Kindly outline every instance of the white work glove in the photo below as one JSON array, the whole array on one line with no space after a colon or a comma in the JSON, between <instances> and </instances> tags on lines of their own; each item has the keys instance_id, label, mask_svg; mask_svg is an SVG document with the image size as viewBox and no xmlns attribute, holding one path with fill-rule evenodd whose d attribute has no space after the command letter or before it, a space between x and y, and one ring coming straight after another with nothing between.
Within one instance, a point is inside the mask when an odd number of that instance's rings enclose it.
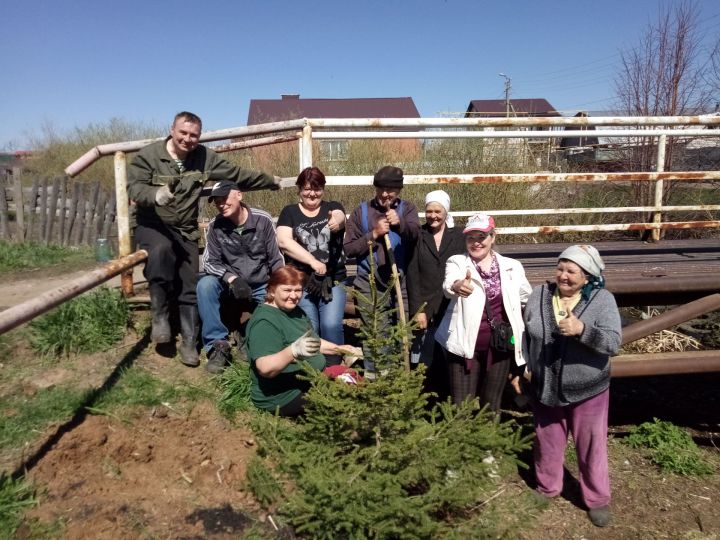
<instances>
[{"instance_id":1,"label":"white work glove","mask_svg":"<svg viewBox=\"0 0 720 540\"><path fill-rule=\"evenodd\" d=\"M168 184L162 186L156 191L155 200L157 206L164 206L174 199L174 195L171 191Z\"/></svg>"},{"instance_id":2,"label":"white work glove","mask_svg":"<svg viewBox=\"0 0 720 540\"><path fill-rule=\"evenodd\" d=\"M344 345L339 348L339 351L342 353L343 363L344 366L349 367L353 365L357 361L363 357L363 350L358 347L348 345Z\"/></svg>"},{"instance_id":3,"label":"white work glove","mask_svg":"<svg viewBox=\"0 0 720 540\"><path fill-rule=\"evenodd\" d=\"M305 357L312 356L319 353L321 342L320 338L313 336L311 330L309 330L304 334L295 340L291 345L291 351L294 358Z\"/></svg>"}]
</instances>

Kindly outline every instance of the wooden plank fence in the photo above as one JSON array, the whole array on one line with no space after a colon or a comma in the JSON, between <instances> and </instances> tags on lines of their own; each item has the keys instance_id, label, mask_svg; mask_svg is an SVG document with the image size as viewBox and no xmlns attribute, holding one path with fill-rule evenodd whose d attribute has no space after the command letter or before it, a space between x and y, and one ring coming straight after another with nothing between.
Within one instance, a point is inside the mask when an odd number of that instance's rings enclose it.
<instances>
[{"instance_id":1,"label":"wooden plank fence","mask_svg":"<svg viewBox=\"0 0 720 540\"><path fill-rule=\"evenodd\" d=\"M0 173L0 239L18 242L38 242L68 246L93 245L98 238L109 238L117 235L115 223L116 214L115 191L101 186L99 182L74 182L65 176L51 178L33 178L31 184L22 185L19 170L15 169L12 174Z\"/></svg>"}]
</instances>

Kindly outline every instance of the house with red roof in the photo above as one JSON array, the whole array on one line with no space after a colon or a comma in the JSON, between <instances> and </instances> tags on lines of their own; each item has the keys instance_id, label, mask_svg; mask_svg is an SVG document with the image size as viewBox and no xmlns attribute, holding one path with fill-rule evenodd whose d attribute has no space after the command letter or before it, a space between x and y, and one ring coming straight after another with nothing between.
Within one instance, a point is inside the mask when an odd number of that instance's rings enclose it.
<instances>
[{"instance_id":1,"label":"house with red roof","mask_svg":"<svg viewBox=\"0 0 720 540\"><path fill-rule=\"evenodd\" d=\"M420 114L411 97L357 98L301 98L299 94L286 94L277 99L251 99L249 107L247 126L303 118L327 119L332 118L360 118L364 119L383 118L420 118ZM314 149L314 155L322 161L347 161L352 148L362 147L368 141L353 141L352 147L349 140L321 140ZM382 140L383 150L391 155L416 156L421 148L418 140ZM263 153L264 149L257 149Z\"/></svg>"}]
</instances>

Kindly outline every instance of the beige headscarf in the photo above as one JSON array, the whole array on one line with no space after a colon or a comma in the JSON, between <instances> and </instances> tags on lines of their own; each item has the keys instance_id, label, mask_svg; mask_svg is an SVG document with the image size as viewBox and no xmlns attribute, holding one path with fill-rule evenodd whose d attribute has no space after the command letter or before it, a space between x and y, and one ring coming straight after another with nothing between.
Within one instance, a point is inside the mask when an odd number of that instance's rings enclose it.
<instances>
[{"instance_id":1,"label":"beige headscarf","mask_svg":"<svg viewBox=\"0 0 720 540\"><path fill-rule=\"evenodd\" d=\"M445 223L448 228L454 228L454 222L453 217L449 214L450 208L450 197L445 191L441 190L436 190L428 193L425 198L425 207L430 203L437 203L441 205L446 212L446 216Z\"/></svg>"}]
</instances>

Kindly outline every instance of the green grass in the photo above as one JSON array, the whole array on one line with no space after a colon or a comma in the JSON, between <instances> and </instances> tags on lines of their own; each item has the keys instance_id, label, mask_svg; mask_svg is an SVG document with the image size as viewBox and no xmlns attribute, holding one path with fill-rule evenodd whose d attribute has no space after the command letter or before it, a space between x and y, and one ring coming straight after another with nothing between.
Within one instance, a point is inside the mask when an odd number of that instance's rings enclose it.
<instances>
[{"instance_id":1,"label":"green grass","mask_svg":"<svg viewBox=\"0 0 720 540\"><path fill-rule=\"evenodd\" d=\"M34 490L32 486L23 479L14 480L4 475L0 477L0 539L8 539L13 538L18 527L22 521L22 516L25 511L37 504L34 494Z\"/></svg>"},{"instance_id":2,"label":"green grass","mask_svg":"<svg viewBox=\"0 0 720 540\"><path fill-rule=\"evenodd\" d=\"M64 421L71 417L86 399L86 392L63 387L54 387L49 389L43 390L32 396L17 395L0 398L0 408L3 412L0 422L0 449L17 448L30 441L53 422Z\"/></svg>"},{"instance_id":3,"label":"green grass","mask_svg":"<svg viewBox=\"0 0 720 540\"><path fill-rule=\"evenodd\" d=\"M192 385L186 382L170 382L160 380L147 371L136 366L123 370L116 384L110 389L98 397L88 408L91 412L103 414L113 414L125 408L138 406L147 407L157 406L164 403L193 402L203 399L214 398L215 394L210 383L205 386Z\"/></svg>"},{"instance_id":4,"label":"green grass","mask_svg":"<svg viewBox=\"0 0 720 540\"><path fill-rule=\"evenodd\" d=\"M688 432L668 422L655 418L653 422L646 422L634 428L625 440L626 444L634 448L641 448L649 450L652 461L663 470L685 476L698 475L708 475L714 473L714 468L707 461L703 460L699 449Z\"/></svg>"},{"instance_id":5,"label":"green grass","mask_svg":"<svg viewBox=\"0 0 720 540\"><path fill-rule=\"evenodd\" d=\"M108 349L122 338L129 322L129 309L120 291L102 288L63 304L47 314L30 323L31 345L36 351L44 355L59 356L81 353L91 353Z\"/></svg>"},{"instance_id":6,"label":"green grass","mask_svg":"<svg viewBox=\"0 0 720 540\"><path fill-rule=\"evenodd\" d=\"M64 263L70 263L93 260L93 254L89 247L65 247L54 245L49 245L33 242L18 244L0 240L0 273L4 273L41 268L45 268Z\"/></svg>"}]
</instances>

